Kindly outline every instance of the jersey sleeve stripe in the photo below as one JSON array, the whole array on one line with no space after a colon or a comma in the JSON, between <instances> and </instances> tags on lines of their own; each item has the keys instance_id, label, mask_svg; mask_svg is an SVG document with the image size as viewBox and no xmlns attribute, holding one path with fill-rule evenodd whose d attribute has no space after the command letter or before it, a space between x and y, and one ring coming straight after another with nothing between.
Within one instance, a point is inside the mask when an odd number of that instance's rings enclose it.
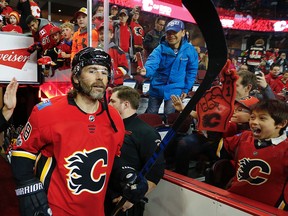
<instances>
[{"instance_id":1,"label":"jersey sleeve stripe","mask_svg":"<svg viewBox=\"0 0 288 216\"><path fill-rule=\"evenodd\" d=\"M40 176L40 181L44 183L47 175L52 165L53 159L52 161L52 157L47 158L47 161L46 161Z\"/></svg>"},{"instance_id":2,"label":"jersey sleeve stripe","mask_svg":"<svg viewBox=\"0 0 288 216\"><path fill-rule=\"evenodd\" d=\"M16 150L12 151L12 156L18 157L22 157L27 158L32 160L36 160L36 158L37 156L31 153L24 151L14 151Z\"/></svg>"}]
</instances>

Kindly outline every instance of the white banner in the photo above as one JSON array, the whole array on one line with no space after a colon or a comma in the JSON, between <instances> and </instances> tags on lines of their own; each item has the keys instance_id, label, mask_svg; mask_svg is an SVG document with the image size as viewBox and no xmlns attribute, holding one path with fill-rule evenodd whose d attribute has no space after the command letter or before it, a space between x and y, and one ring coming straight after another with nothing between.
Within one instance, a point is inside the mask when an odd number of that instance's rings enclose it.
<instances>
[{"instance_id":1,"label":"white banner","mask_svg":"<svg viewBox=\"0 0 288 216\"><path fill-rule=\"evenodd\" d=\"M33 38L22 34L2 32L0 32L0 42L1 40L0 47L0 83L8 83L14 76L20 84L39 84L40 80L37 70L37 56L36 51L32 54L26 51L28 47L33 44Z\"/></svg>"}]
</instances>

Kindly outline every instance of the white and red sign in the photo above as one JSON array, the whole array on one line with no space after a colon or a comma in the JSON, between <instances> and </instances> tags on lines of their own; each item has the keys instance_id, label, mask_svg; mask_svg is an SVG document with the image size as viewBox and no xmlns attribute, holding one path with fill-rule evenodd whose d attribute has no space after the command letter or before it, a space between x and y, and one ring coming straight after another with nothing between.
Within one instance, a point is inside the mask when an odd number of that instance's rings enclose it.
<instances>
[{"instance_id":1,"label":"white and red sign","mask_svg":"<svg viewBox=\"0 0 288 216\"><path fill-rule=\"evenodd\" d=\"M19 83L28 84L38 84L39 80L37 68L37 59L36 52L32 53L27 52L27 48L33 43L33 38L25 35L11 33L1 32L0 35L0 83L8 83L14 76L18 81Z\"/></svg>"}]
</instances>

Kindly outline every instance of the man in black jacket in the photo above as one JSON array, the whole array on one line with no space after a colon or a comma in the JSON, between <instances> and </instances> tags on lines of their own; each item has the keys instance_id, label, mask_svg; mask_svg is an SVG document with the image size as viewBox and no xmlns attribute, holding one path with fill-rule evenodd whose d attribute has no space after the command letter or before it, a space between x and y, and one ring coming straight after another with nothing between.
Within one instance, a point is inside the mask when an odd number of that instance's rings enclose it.
<instances>
[{"instance_id":1,"label":"man in black jacket","mask_svg":"<svg viewBox=\"0 0 288 216\"><path fill-rule=\"evenodd\" d=\"M138 171L140 171L146 162L147 162L154 152L161 140L159 133L152 127L137 117L137 113L136 112L139 106L140 96L136 89L125 86L118 86L113 89L110 101L110 105L117 109L124 122L126 133L123 145L121 149L121 154L120 159L128 166L132 167ZM154 189L162 177L164 173L165 164L163 155L161 155L149 173L145 176L148 182L149 189L146 195ZM105 210L107 215L109 209L113 209L113 203L117 203L121 198L120 187L118 182L113 182L113 178L111 178L109 183L108 190L106 197L106 203ZM122 211L127 211L126 213L120 211L118 215L140 216L143 215L145 202L144 200L133 204L127 201L123 206Z\"/></svg>"}]
</instances>

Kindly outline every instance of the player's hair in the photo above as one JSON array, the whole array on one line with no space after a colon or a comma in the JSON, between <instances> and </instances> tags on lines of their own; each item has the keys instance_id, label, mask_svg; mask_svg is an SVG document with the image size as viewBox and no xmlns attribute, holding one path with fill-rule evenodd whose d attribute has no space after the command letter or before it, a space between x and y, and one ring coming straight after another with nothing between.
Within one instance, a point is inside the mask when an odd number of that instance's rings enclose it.
<instances>
[{"instance_id":1,"label":"player's hair","mask_svg":"<svg viewBox=\"0 0 288 216\"><path fill-rule=\"evenodd\" d=\"M242 78L241 84L245 87L249 85L250 83L252 86L251 90L253 90L257 88L257 82L256 75L253 73L247 70L241 70L237 72L237 75Z\"/></svg>"},{"instance_id":2,"label":"player's hair","mask_svg":"<svg viewBox=\"0 0 288 216\"><path fill-rule=\"evenodd\" d=\"M136 110L138 109L140 100L140 95L138 91L137 90L127 86L118 86L114 88L113 87L112 93L118 92L118 95L117 95L120 100L125 101L125 100L129 102L130 103L132 108Z\"/></svg>"},{"instance_id":3,"label":"player's hair","mask_svg":"<svg viewBox=\"0 0 288 216\"><path fill-rule=\"evenodd\" d=\"M32 21L36 21L38 19L32 15L29 15L26 19L25 21L28 26Z\"/></svg>"},{"instance_id":4,"label":"player's hair","mask_svg":"<svg viewBox=\"0 0 288 216\"><path fill-rule=\"evenodd\" d=\"M282 101L275 99L266 99L268 100L263 100L259 102L253 107L250 109L253 111L257 111L257 112L261 111L265 111L268 112L268 113L275 122L275 125L282 123L285 121L288 121L288 104ZM281 134L284 132L285 128L284 126L280 131L280 135Z\"/></svg>"},{"instance_id":5,"label":"player's hair","mask_svg":"<svg viewBox=\"0 0 288 216\"><path fill-rule=\"evenodd\" d=\"M67 22L63 23L60 27L61 29L66 28L70 28L73 32L74 30L74 24L70 22Z\"/></svg>"}]
</instances>

